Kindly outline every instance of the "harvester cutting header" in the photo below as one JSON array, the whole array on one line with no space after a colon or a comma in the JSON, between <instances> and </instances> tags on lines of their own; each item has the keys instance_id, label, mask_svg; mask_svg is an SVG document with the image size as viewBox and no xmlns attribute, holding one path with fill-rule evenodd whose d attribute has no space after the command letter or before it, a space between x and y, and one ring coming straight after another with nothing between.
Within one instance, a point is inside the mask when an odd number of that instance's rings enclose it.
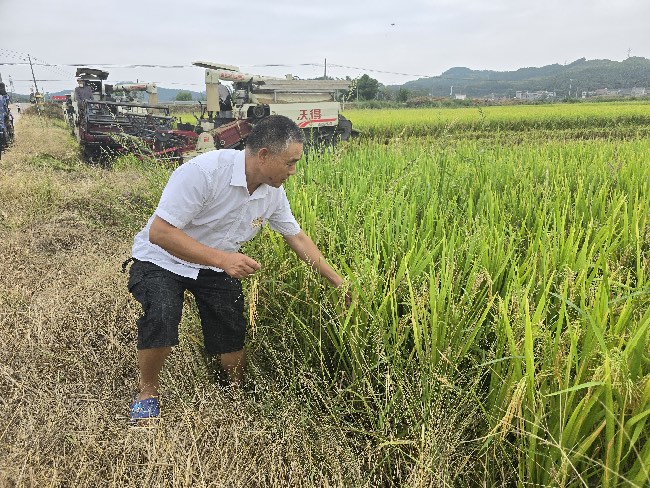
<instances>
[{"instance_id":1,"label":"harvester cutting header","mask_svg":"<svg viewBox=\"0 0 650 488\"><path fill-rule=\"evenodd\" d=\"M200 133L196 153L219 148L242 148L253 125L260 120L272 114L284 115L293 120L306 132L307 139L312 146L333 145L340 140L348 140L354 133L351 122L341 115L339 100L346 95L350 87L350 82L343 80L304 80L294 79L290 74L283 78L243 73L235 66L214 63L198 60L194 65L205 69L205 76L207 104L194 130ZM220 82L222 81L232 82L232 89Z\"/></svg>"},{"instance_id":2,"label":"harvester cutting header","mask_svg":"<svg viewBox=\"0 0 650 488\"><path fill-rule=\"evenodd\" d=\"M105 83L109 73L102 70L84 67L77 69L76 75L79 86L71 93L63 107L64 114L88 161L98 160L105 154L130 152L180 162L184 151L195 148L196 134L179 132L173 129L174 120L169 114L169 107L157 105L157 89L155 84L146 83L110 84ZM149 96L149 103L145 104L137 100L133 95L138 92L147 92Z\"/></svg>"}]
</instances>

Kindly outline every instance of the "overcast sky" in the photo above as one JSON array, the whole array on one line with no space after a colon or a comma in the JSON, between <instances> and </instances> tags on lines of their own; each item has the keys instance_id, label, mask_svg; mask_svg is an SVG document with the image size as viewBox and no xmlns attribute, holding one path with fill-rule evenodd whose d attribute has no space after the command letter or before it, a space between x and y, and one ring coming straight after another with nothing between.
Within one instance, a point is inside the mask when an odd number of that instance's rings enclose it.
<instances>
[{"instance_id":1,"label":"overcast sky","mask_svg":"<svg viewBox=\"0 0 650 488\"><path fill-rule=\"evenodd\" d=\"M244 72L272 75L293 74L305 78L323 75L325 57L328 64L328 75L355 77L366 73L385 84L399 84L424 76L435 76L455 66L504 71L523 67L570 63L578 58L622 60L629 55L650 58L650 0L457 0L370 0L362 2L351 0L240 0L236 1L140 0L123 1L39 0L0 0L0 63L22 62L28 53L39 62L58 66L34 66L36 80L64 80L60 81L37 81L41 91L51 92L74 87L74 68L64 65L85 64L89 66L146 64L165 66L181 65L185 68L128 68L106 67L111 82L143 80L164 87L204 90L202 69L190 66L193 60L207 60L239 66ZM17 93L29 93L31 73L28 66L0 64L0 72L6 85L11 74ZM283 64L279 68L263 65Z\"/></svg>"}]
</instances>

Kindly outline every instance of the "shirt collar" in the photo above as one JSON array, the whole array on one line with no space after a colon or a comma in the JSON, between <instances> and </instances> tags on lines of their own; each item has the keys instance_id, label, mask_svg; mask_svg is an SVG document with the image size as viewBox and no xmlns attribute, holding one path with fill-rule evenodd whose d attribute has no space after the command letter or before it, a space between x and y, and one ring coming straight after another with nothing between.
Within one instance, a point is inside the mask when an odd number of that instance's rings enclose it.
<instances>
[{"instance_id":1,"label":"shirt collar","mask_svg":"<svg viewBox=\"0 0 650 488\"><path fill-rule=\"evenodd\" d=\"M245 150L241 150L237 155L234 162L232 175L230 183L231 186L236 186L245 188L247 191L247 183L245 171ZM269 190L269 186L263 183L256 189L250 197L252 199L262 198L266 196Z\"/></svg>"}]
</instances>

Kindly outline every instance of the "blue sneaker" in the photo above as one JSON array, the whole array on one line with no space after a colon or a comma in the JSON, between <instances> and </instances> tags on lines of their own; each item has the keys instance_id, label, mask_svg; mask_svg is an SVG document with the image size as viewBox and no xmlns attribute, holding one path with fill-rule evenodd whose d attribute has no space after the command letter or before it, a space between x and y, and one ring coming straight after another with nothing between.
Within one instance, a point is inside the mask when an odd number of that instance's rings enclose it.
<instances>
[{"instance_id":1,"label":"blue sneaker","mask_svg":"<svg viewBox=\"0 0 650 488\"><path fill-rule=\"evenodd\" d=\"M141 400L134 400L130 407L130 422L133 424L137 424L139 420L156 420L160 418L160 408L158 400L155 396Z\"/></svg>"}]
</instances>

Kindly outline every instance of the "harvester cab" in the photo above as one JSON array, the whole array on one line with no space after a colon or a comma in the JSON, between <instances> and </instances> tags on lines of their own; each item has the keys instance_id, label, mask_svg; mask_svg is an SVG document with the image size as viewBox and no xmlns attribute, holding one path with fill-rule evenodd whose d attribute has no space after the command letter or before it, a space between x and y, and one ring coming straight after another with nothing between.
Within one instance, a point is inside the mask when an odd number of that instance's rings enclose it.
<instances>
[{"instance_id":1,"label":"harvester cab","mask_svg":"<svg viewBox=\"0 0 650 488\"><path fill-rule=\"evenodd\" d=\"M199 134L196 152L200 153L217 148L243 148L251 127L267 116L274 114L284 115L295 121L298 126L305 131L307 141L311 147L331 146L356 134L351 123L340 112L340 101L347 93L350 87L350 80L299 80L290 75L283 78L243 73L235 66L197 60L194 65L205 69L207 105L198 120L196 130ZM233 83L231 89L221 82Z\"/></svg>"},{"instance_id":2,"label":"harvester cab","mask_svg":"<svg viewBox=\"0 0 650 488\"><path fill-rule=\"evenodd\" d=\"M102 100L104 93L103 83L108 77L109 73L103 70L81 67L83 68L77 68L76 75L78 85L73 92L73 100L81 101L82 100L93 100L98 101Z\"/></svg>"},{"instance_id":3,"label":"harvester cab","mask_svg":"<svg viewBox=\"0 0 650 488\"><path fill-rule=\"evenodd\" d=\"M103 94L103 81L108 78L108 72L101 70L82 67L76 70L77 87L71 92L69 100L67 99L64 108L66 119L78 141L82 140L81 139L79 127L85 114L86 101L98 101L102 100Z\"/></svg>"}]
</instances>

